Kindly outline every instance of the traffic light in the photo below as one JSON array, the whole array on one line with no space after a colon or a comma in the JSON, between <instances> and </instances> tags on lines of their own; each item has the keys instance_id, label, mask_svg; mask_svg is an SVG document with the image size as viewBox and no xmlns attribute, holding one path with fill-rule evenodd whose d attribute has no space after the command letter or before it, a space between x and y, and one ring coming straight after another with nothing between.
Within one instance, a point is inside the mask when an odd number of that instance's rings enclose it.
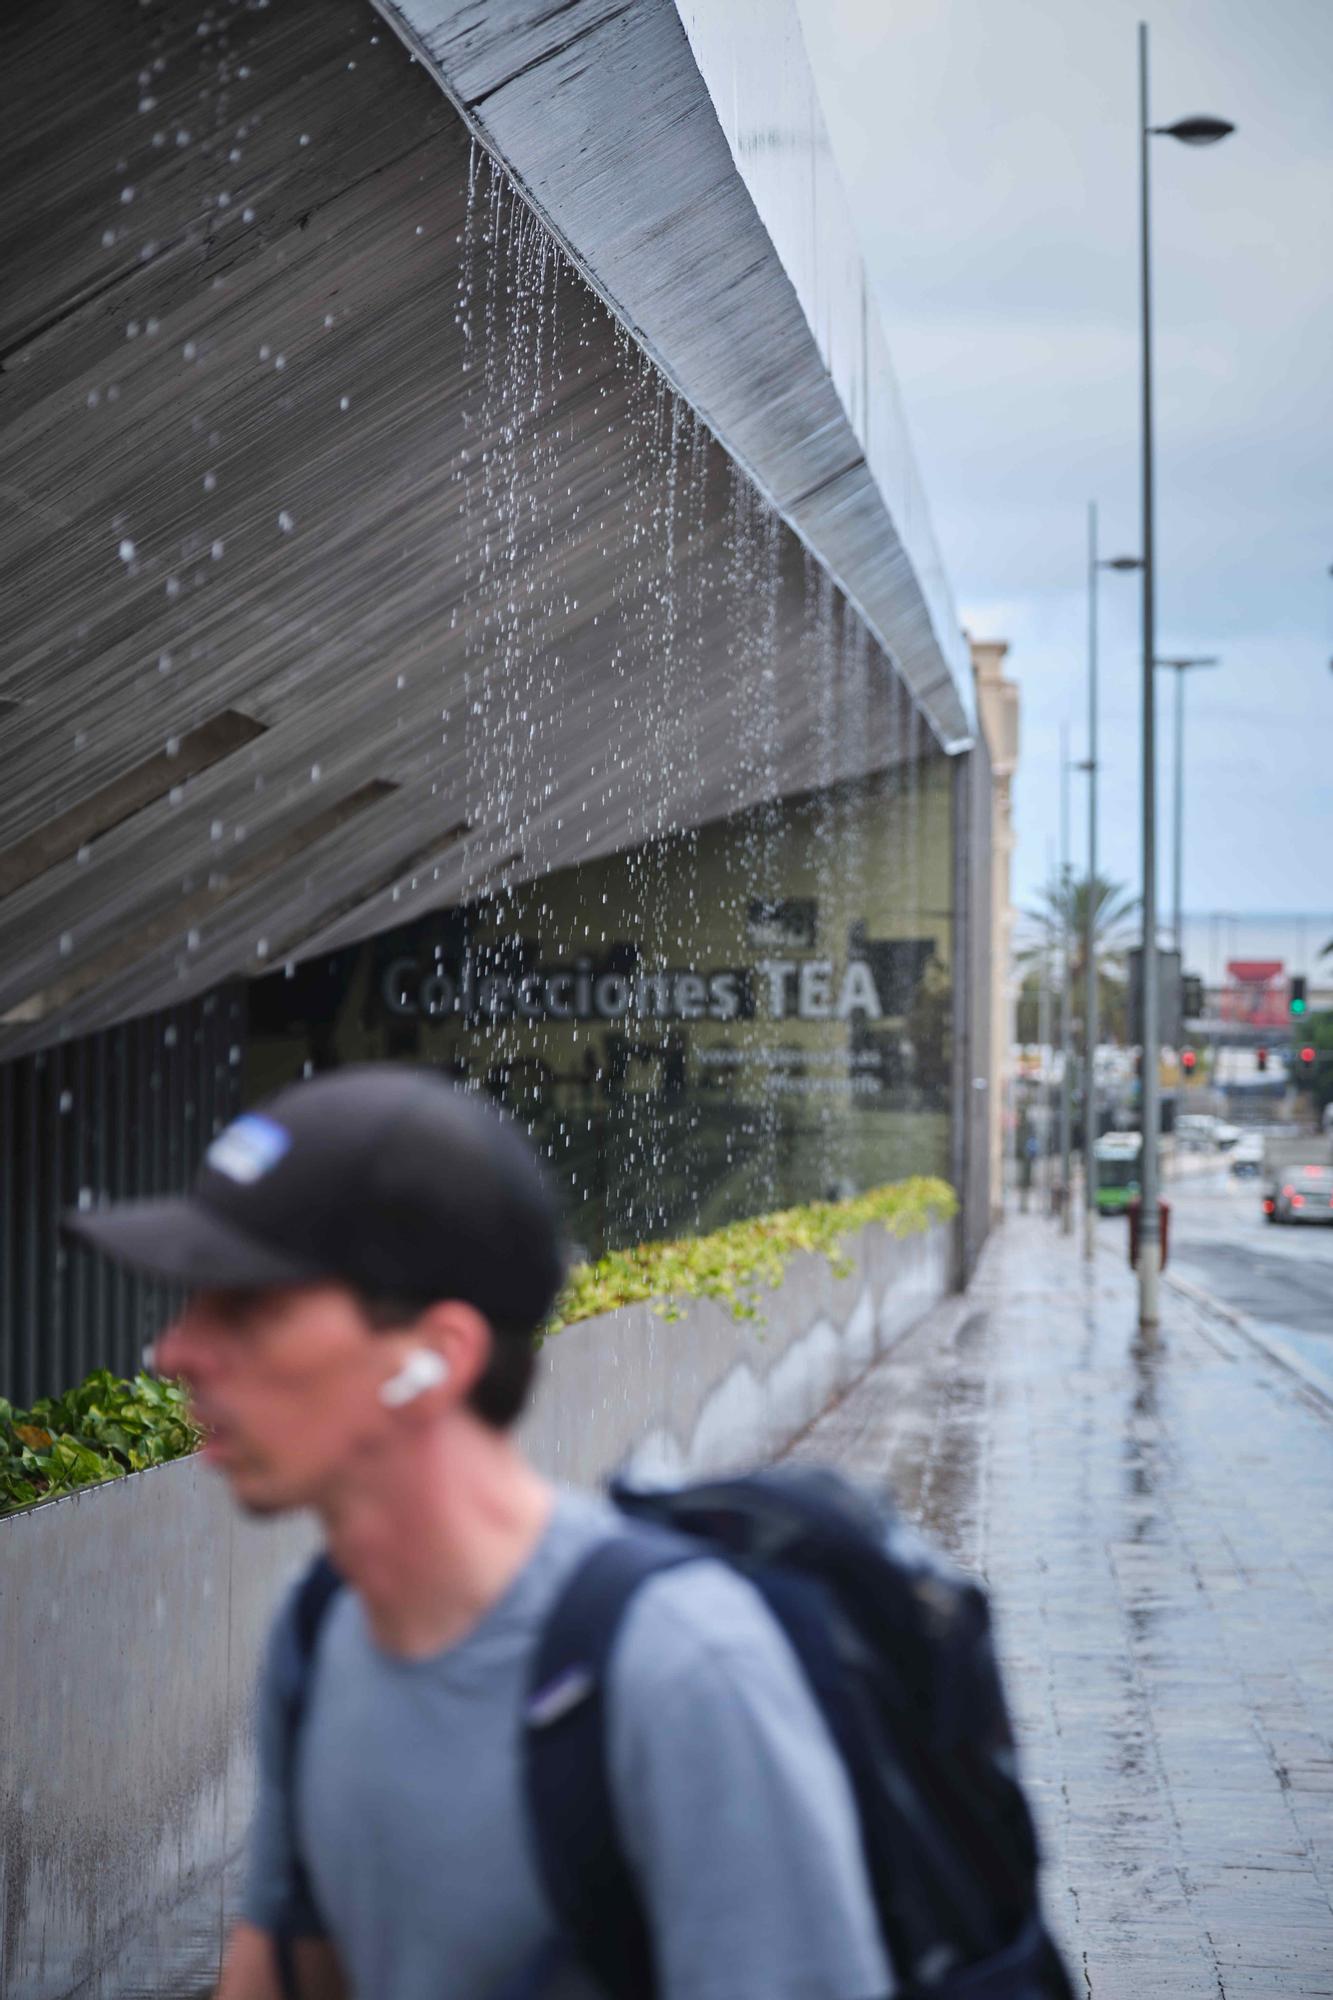
<instances>
[{"instance_id":1,"label":"traffic light","mask_svg":"<svg viewBox=\"0 0 1333 2000\"><path fill-rule=\"evenodd\" d=\"M1180 1061L1181 1067L1187 1078L1191 1077L1195 1070L1197 1062L1197 1055L1194 1049L1186 1047L1181 1052Z\"/></svg>"},{"instance_id":2,"label":"traffic light","mask_svg":"<svg viewBox=\"0 0 1333 2000\"><path fill-rule=\"evenodd\" d=\"M1259 1073L1265 1073L1268 1065L1269 1052L1266 1047L1259 1047L1256 1053L1257 1067Z\"/></svg>"},{"instance_id":3,"label":"traffic light","mask_svg":"<svg viewBox=\"0 0 1333 2000\"><path fill-rule=\"evenodd\" d=\"M1202 1017L1205 1012L1204 982L1200 975L1182 975L1181 984L1181 1006L1183 1018L1192 1020Z\"/></svg>"},{"instance_id":4,"label":"traffic light","mask_svg":"<svg viewBox=\"0 0 1333 2000\"><path fill-rule=\"evenodd\" d=\"M1289 1012L1294 1017L1303 1017L1307 1010L1307 980L1305 975L1293 975L1290 982Z\"/></svg>"},{"instance_id":5,"label":"traffic light","mask_svg":"<svg viewBox=\"0 0 1333 2000\"><path fill-rule=\"evenodd\" d=\"M1304 1045L1299 1052L1299 1059L1302 1070L1307 1073L1313 1069L1316 1061L1316 1049L1311 1045Z\"/></svg>"}]
</instances>

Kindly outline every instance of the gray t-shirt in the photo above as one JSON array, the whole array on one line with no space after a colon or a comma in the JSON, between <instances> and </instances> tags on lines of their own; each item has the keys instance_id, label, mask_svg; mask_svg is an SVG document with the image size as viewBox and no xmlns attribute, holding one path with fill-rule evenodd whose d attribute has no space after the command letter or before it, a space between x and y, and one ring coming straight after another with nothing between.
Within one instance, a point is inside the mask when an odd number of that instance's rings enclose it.
<instances>
[{"instance_id":1,"label":"gray t-shirt","mask_svg":"<svg viewBox=\"0 0 1333 2000\"><path fill-rule=\"evenodd\" d=\"M866 1878L850 1786L787 1641L756 1594L722 1564L699 1562L650 1580L632 1603L609 1666L609 1768L623 1836L653 1931L662 2000L880 2000L892 1990ZM425 1661L398 1660L377 1646L355 1593L339 1593L324 1627L302 1740L296 1811L314 1896L358 2000L490 2000L518 1977L556 1932L528 1829L522 1766L523 1715L532 1650L554 1598L584 1553L619 1524L608 1504L562 1490L542 1541L506 1593L460 1643ZM278 1772L281 1730L271 1665L261 1687L260 1786L243 1914L262 1929L274 1927L287 1899L292 1860ZM585 2000L593 1986L572 1970L551 1985L560 2000Z\"/></svg>"}]
</instances>

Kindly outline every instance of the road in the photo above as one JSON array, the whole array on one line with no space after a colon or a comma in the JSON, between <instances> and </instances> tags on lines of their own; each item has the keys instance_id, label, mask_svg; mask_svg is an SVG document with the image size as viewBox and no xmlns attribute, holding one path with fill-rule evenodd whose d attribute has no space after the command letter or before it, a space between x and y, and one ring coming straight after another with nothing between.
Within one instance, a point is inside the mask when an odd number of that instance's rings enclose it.
<instances>
[{"instance_id":1,"label":"road","mask_svg":"<svg viewBox=\"0 0 1333 2000\"><path fill-rule=\"evenodd\" d=\"M1333 1222L1283 1227L1268 1226L1261 1213L1259 1180L1237 1180L1221 1169L1171 1181L1166 1190L1172 1205L1170 1269L1293 1348L1304 1360L1333 1381Z\"/></svg>"}]
</instances>

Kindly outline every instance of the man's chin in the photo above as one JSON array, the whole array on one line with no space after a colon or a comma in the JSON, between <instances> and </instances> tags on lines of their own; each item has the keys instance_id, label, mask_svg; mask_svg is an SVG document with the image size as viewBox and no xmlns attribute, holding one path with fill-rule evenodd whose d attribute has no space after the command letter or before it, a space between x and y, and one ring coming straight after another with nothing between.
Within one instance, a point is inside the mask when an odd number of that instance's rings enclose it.
<instances>
[{"instance_id":1,"label":"man's chin","mask_svg":"<svg viewBox=\"0 0 1333 2000\"><path fill-rule=\"evenodd\" d=\"M304 1497L280 1490L260 1474L237 1466L224 1465L215 1468L226 1482L233 1500L244 1513L252 1518L272 1518L300 1509L308 1504Z\"/></svg>"},{"instance_id":2,"label":"man's chin","mask_svg":"<svg viewBox=\"0 0 1333 2000\"><path fill-rule=\"evenodd\" d=\"M285 1498L279 1498L237 1490L233 1487L233 1497L242 1512L252 1519L273 1519L299 1509L303 1503Z\"/></svg>"}]
</instances>

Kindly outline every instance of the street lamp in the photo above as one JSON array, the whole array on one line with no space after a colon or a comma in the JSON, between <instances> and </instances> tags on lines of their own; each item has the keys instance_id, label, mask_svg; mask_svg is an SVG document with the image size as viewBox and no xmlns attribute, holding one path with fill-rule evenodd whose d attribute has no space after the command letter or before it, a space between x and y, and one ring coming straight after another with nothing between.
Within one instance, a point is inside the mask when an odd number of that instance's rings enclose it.
<instances>
[{"instance_id":1,"label":"street lamp","mask_svg":"<svg viewBox=\"0 0 1333 2000\"><path fill-rule=\"evenodd\" d=\"M1155 555L1149 143L1152 136L1169 136L1189 146L1210 145L1235 130L1226 120L1194 115L1167 127L1152 127L1149 116L1147 23L1138 24L1140 159L1140 253L1141 301L1143 638L1142 645L1142 1048L1142 1137L1141 1204L1138 1270L1140 1323L1147 1328L1157 1325L1161 1244L1158 1206L1160 1101L1158 1067L1160 1050L1157 933L1155 752Z\"/></svg>"},{"instance_id":2,"label":"street lamp","mask_svg":"<svg viewBox=\"0 0 1333 2000\"><path fill-rule=\"evenodd\" d=\"M1173 669L1176 676L1175 711L1174 835L1173 866L1173 931L1174 947L1183 964L1183 913L1182 890L1183 868L1183 781L1184 683L1188 670L1216 667L1220 662L1216 656L1181 656L1157 659L1157 667Z\"/></svg>"},{"instance_id":3,"label":"street lamp","mask_svg":"<svg viewBox=\"0 0 1333 2000\"><path fill-rule=\"evenodd\" d=\"M1123 574L1143 569L1141 557L1124 555L1102 561L1098 556L1098 519L1096 502L1088 503L1088 758L1082 767L1088 773L1088 881L1084 916L1085 982L1084 1117L1084 1256L1090 1260L1094 1254L1097 1213L1095 1053L1099 1034L1099 998L1096 944L1096 894L1098 861L1097 818L1098 730L1098 574L1103 569Z\"/></svg>"},{"instance_id":4,"label":"street lamp","mask_svg":"<svg viewBox=\"0 0 1333 2000\"><path fill-rule=\"evenodd\" d=\"M1069 757L1069 725L1060 724L1060 863L1059 886L1061 934L1060 1032L1061 1066L1059 1122L1061 1161L1061 1191L1060 1218L1061 1234L1068 1234L1072 1227L1071 1155L1071 1072L1072 958L1073 919L1070 853L1069 777L1072 767Z\"/></svg>"}]
</instances>

